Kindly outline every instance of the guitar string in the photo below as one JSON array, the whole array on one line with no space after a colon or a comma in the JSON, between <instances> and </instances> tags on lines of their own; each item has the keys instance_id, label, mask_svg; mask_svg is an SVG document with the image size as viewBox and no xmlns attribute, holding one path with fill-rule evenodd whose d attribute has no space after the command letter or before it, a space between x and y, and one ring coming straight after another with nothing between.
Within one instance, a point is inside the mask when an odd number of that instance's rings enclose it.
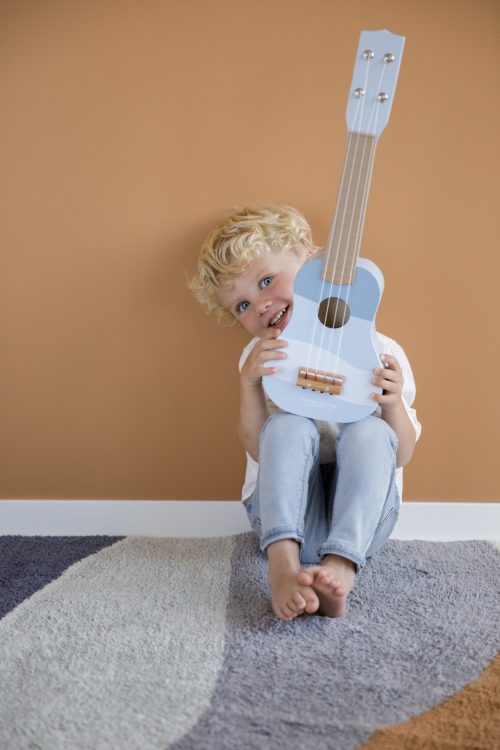
<instances>
[{"instance_id":1,"label":"guitar string","mask_svg":"<svg viewBox=\"0 0 500 750\"><path fill-rule=\"evenodd\" d=\"M350 181L347 192L345 203L344 217L338 239L337 253L334 266L332 277L336 278L336 273L340 247L343 246L345 251L343 255L343 260L341 273L337 285L341 287L345 285L346 270L347 258L353 223L353 215L352 210L349 225L347 231L347 238L345 237L344 226L348 207L352 209L352 203L355 204L359 189L360 177L360 172L358 168L358 176L354 192L354 200L352 200L351 186L352 180ZM350 268L348 274L346 298L344 302L343 318L339 338L341 338L342 333L345 322L345 312L347 308L350 288L352 281L352 268ZM332 353L332 341L335 335L336 328L332 325L327 335L328 339L326 349L328 353ZM352 174L354 174L356 167L356 161L360 137L360 133L355 133L356 148L352 157ZM335 356L335 360L334 373L339 369L339 363L340 341ZM361 163L363 163L365 157L366 139L364 139L361 157ZM338 303L335 307L335 318L337 317L338 311Z\"/></svg>"},{"instance_id":2,"label":"guitar string","mask_svg":"<svg viewBox=\"0 0 500 750\"><path fill-rule=\"evenodd\" d=\"M349 140L349 148L351 152L351 164L350 173L343 210L342 217L337 244L337 251L334 262L333 273L329 274L330 279L335 278L339 261L339 255L338 250L342 242L344 235L344 228L352 182L355 169L356 159L359 143L359 134L355 131L360 127L363 118L365 103L365 96L360 97L362 103L360 109L358 105L352 129L354 132L350 133ZM325 353L323 349L323 340L325 335L326 325L322 328L320 344L317 353L316 369L318 369L321 356L325 359L330 352L331 348L331 342L334 332L333 326L329 334L328 349ZM368 60L365 73L364 90L367 90L368 79L370 75L371 60ZM334 237L333 232L329 242L326 266L328 264L332 253ZM344 277L347 254L344 254L341 279ZM338 351L334 369L334 373L338 371ZM359 112L360 118L359 126L356 124L356 117ZM352 154L352 145L354 142L354 154ZM373 106L369 121L370 122L373 112ZM330 312L328 303L326 312ZM323 288L321 294L321 299L323 295Z\"/></svg>"},{"instance_id":3,"label":"guitar string","mask_svg":"<svg viewBox=\"0 0 500 750\"><path fill-rule=\"evenodd\" d=\"M307 369L310 369L313 353L314 341L319 318L316 313L314 316L314 325L310 343L307 364ZM349 151L352 134L350 132L345 151L343 170L340 183L339 191L339 195L340 196L344 182L348 159L347 156ZM330 227L329 235L327 241L327 260L329 257L330 249L333 243L332 241L336 228L338 216L336 211L333 222ZM326 281L324 273L322 275L322 281L319 296L319 300L322 300ZM357 109L359 108L360 103L358 100ZM325 266L325 259L323 263Z\"/></svg>"},{"instance_id":4,"label":"guitar string","mask_svg":"<svg viewBox=\"0 0 500 750\"><path fill-rule=\"evenodd\" d=\"M355 240L355 245L356 253L351 253L351 261L352 265L349 271L349 279L344 308L342 314L342 320L335 359L335 367L334 372L337 372L340 356L340 352L343 338L350 293L357 267L356 258L359 247L360 237L364 214L363 207L366 207L368 190L370 182L369 178L373 164L373 159L375 151L376 137L371 141L369 149L367 178L364 183L363 188L363 195L356 233ZM380 111L380 106L377 106L378 102L375 98L367 125L368 135L374 136L377 131L378 118ZM359 185L361 177L361 169L359 169L355 195L352 205L356 206L358 198ZM354 212L351 210L351 219L347 241L347 248L349 246L354 219ZM376 90L380 91L386 68L384 63ZM328 348L330 354L332 347L332 340L335 334L335 330L332 326ZM361 167L364 163L367 139L364 137L363 148L363 152L361 158ZM373 127L373 133L370 132L371 126L371 122L375 112L375 121ZM346 254L342 271L342 281L344 276L347 254Z\"/></svg>"},{"instance_id":5,"label":"guitar string","mask_svg":"<svg viewBox=\"0 0 500 750\"><path fill-rule=\"evenodd\" d=\"M316 358L315 369L319 369L320 362L323 349L323 341L325 334L326 327L324 324L321 330L321 336L319 346L316 353ZM363 95L358 101L353 130L355 130L356 124L356 117L359 112L360 115L360 122L362 121L365 103L365 99ZM342 238L343 234L348 201L345 201L339 232L339 238ZM327 257L325 268L328 266L332 252L334 236L333 231L329 241ZM350 192L354 169L355 157L352 162L347 190L347 196ZM364 86L365 92L370 69L371 60L369 60L366 68ZM333 274L335 276L338 260L338 252L335 256ZM323 291L325 278L325 274L323 271L323 280L319 303L323 298ZM359 139L354 139L354 156L356 155ZM349 149L353 141L353 133L350 133L348 141L348 147ZM327 313L329 307L327 302Z\"/></svg>"},{"instance_id":6,"label":"guitar string","mask_svg":"<svg viewBox=\"0 0 500 750\"><path fill-rule=\"evenodd\" d=\"M328 264L338 219L340 214L336 212L330 231L327 244L326 260L322 261L325 269ZM340 185L339 194L340 195L344 184L349 152L352 140L352 133L349 134L344 162L344 167ZM307 367L309 369L314 352L314 342L319 316L315 314L315 321L309 349L309 353ZM318 369L319 360L324 334L324 325L321 331L321 336L319 344L319 350L316 346L316 358L315 369ZM323 270L322 276L322 280L318 303L314 307L318 307L324 296L324 289L326 282L326 278ZM342 226L341 224L340 235L342 234ZM349 179L349 181L352 177L352 171Z\"/></svg>"},{"instance_id":7,"label":"guitar string","mask_svg":"<svg viewBox=\"0 0 500 750\"><path fill-rule=\"evenodd\" d=\"M338 361L345 324L345 317L348 306L348 302L352 284L354 278L357 258L360 242L364 216L367 204L367 197L371 178L371 174L373 167L375 150L377 142L376 134L380 107L376 105L377 100L375 100L374 108L371 113L367 129L369 132L371 124L370 121L375 110L375 119L373 129L374 138L370 145L366 178L363 189L363 195L360 214L355 239L355 245L356 251L352 256L352 266L349 273L349 283L346 298L336 357L337 365ZM386 68L384 63L382 70L377 86L377 91L380 92ZM364 141L362 160L363 165L366 145L366 137ZM330 335L330 346L333 336L333 327ZM351 229L354 218L354 214L352 214L351 223ZM357 200L357 193L354 200L355 204ZM350 235L349 234L348 243L349 244Z\"/></svg>"},{"instance_id":8,"label":"guitar string","mask_svg":"<svg viewBox=\"0 0 500 750\"><path fill-rule=\"evenodd\" d=\"M340 370L340 354L342 347L342 341L345 328L347 311L350 312L349 305L349 301L355 276L356 260L355 253L353 252L353 258L347 276L348 280L345 282L347 286L342 313L342 319L340 323L340 330L338 336L335 354L335 371ZM328 345L326 350L329 354L333 353L334 346L332 341L335 335L335 328L332 327L330 332ZM368 148L368 159L369 165L373 163L374 142ZM363 190L362 204L366 204L367 184L366 181ZM358 248L359 242L359 226L354 241L354 249ZM365 164L366 146L366 140L363 147L363 152L360 163ZM352 224L351 225L346 245L349 247ZM342 279L346 278L343 272ZM367 170L370 171L370 165ZM355 200L357 201L357 195Z\"/></svg>"},{"instance_id":9,"label":"guitar string","mask_svg":"<svg viewBox=\"0 0 500 750\"><path fill-rule=\"evenodd\" d=\"M324 260L324 268L328 265L333 244L333 240L337 224L338 215L336 210L327 243L327 252L326 263ZM349 151L352 141L353 132L349 132L343 169L339 190L339 198L342 193L346 172ZM353 129L355 128L357 117L362 121L365 101L364 97L360 97L357 102L354 118ZM314 326L310 344L307 365L307 369L310 368L314 347L314 339L316 331L318 319L318 315L316 313ZM316 365L315 369L318 369L319 360L320 360L325 327L323 326L321 333L321 339L317 352ZM325 282L325 274L323 272L318 307L323 297ZM364 85L365 92L370 68L371 60L368 60L365 76ZM345 216L345 209L344 212L339 235L342 236L342 229ZM349 180L349 186L352 179L352 164ZM337 256L334 263L337 264Z\"/></svg>"},{"instance_id":10,"label":"guitar string","mask_svg":"<svg viewBox=\"0 0 500 750\"><path fill-rule=\"evenodd\" d=\"M368 157L368 169L366 175L366 179L362 187L363 194L362 197L361 209L356 229L355 242L354 246L355 250L352 254L351 266L349 270L349 279L344 307L342 315L342 320L335 359L336 359L336 369L338 366L343 335L346 321L346 314L348 309L348 304L355 273L357 257L364 214L363 205L366 209L368 191L370 182L370 177L376 145L376 138L370 143ZM369 132L372 126L371 121L375 112L375 119L373 125L373 134L376 133L380 108L380 103L377 107L377 98L374 103L367 126ZM355 195L351 205L356 206L359 194L359 186L361 178L361 167L358 173ZM348 237L347 238L347 247L349 247L354 220L354 211L352 211ZM335 330L333 327L331 328L328 346L328 350L330 353ZM364 164L367 140L365 137L363 145L363 150L360 167ZM379 92L386 68L384 64L377 86ZM342 279L344 278L345 266L347 257L346 253L342 273Z\"/></svg>"}]
</instances>

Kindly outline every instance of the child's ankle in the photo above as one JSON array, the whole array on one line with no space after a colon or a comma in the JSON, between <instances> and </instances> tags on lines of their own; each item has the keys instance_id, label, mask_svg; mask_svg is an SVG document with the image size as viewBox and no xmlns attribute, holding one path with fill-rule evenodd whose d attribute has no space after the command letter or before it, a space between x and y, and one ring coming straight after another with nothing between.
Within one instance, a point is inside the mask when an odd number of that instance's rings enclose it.
<instances>
[{"instance_id":1,"label":"child's ankle","mask_svg":"<svg viewBox=\"0 0 500 750\"><path fill-rule=\"evenodd\" d=\"M323 557L320 564L335 568L344 568L352 571L356 574L357 568L356 564L348 558L343 557L339 555L332 554L328 554Z\"/></svg>"},{"instance_id":2,"label":"child's ankle","mask_svg":"<svg viewBox=\"0 0 500 750\"><path fill-rule=\"evenodd\" d=\"M287 572L297 572L301 570L299 555L299 545L297 541L293 539L284 539L271 543L266 549L268 561L268 578Z\"/></svg>"}]
</instances>

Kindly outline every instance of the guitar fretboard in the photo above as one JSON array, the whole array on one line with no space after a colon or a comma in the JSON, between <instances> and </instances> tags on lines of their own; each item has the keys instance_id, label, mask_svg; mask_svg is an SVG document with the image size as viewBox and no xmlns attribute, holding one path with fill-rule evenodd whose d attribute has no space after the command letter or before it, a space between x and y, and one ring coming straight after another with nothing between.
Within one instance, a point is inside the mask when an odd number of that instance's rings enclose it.
<instances>
[{"instance_id":1,"label":"guitar fretboard","mask_svg":"<svg viewBox=\"0 0 500 750\"><path fill-rule=\"evenodd\" d=\"M359 253L377 140L376 136L359 133L349 133L342 176L336 208L330 231L325 253L323 276L329 282L339 284L353 284L355 280L356 265Z\"/></svg>"}]
</instances>

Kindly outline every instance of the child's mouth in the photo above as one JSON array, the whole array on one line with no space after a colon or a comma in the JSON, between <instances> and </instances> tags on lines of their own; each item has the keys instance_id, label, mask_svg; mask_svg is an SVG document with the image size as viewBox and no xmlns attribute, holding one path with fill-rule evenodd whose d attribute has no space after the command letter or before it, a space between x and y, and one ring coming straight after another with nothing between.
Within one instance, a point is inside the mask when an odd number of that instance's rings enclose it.
<instances>
[{"instance_id":1,"label":"child's mouth","mask_svg":"<svg viewBox=\"0 0 500 750\"><path fill-rule=\"evenodd\" d=\"M281 330L288 321L289 304L287 306L281 309L273 318L269 323L267 327L273 327L279 325Z\"/></svg>"}]
</instances>

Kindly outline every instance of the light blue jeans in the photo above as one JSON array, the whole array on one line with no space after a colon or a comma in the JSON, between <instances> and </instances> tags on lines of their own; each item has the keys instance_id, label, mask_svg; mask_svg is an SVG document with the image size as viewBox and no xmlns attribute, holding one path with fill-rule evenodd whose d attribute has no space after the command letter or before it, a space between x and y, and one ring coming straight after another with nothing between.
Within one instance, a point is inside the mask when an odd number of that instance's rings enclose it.
<instances>
[{"instance_id":1,"label":"light blue jeans","mask_svg":"<svg viewBox=\"0 0 500 750\"><path fill-rule=\"evenodd\" d=\"M318 565L326 554L336 554L352 560L360 571L368 558L381 548L392 532L399 516L401 497L395 481L398 440L395 432L382 418L371 415L357 422L342 424L336 442L336 458L329 464L319 464L319 432L313 420L288 413L278 413L270 416L261 428L257 485L252 497L244 503L252 527L260 539L260 548L263 554L270 543L283 539L296 539L300 547L300 563Z\"/></svg>"}]
</instances>

